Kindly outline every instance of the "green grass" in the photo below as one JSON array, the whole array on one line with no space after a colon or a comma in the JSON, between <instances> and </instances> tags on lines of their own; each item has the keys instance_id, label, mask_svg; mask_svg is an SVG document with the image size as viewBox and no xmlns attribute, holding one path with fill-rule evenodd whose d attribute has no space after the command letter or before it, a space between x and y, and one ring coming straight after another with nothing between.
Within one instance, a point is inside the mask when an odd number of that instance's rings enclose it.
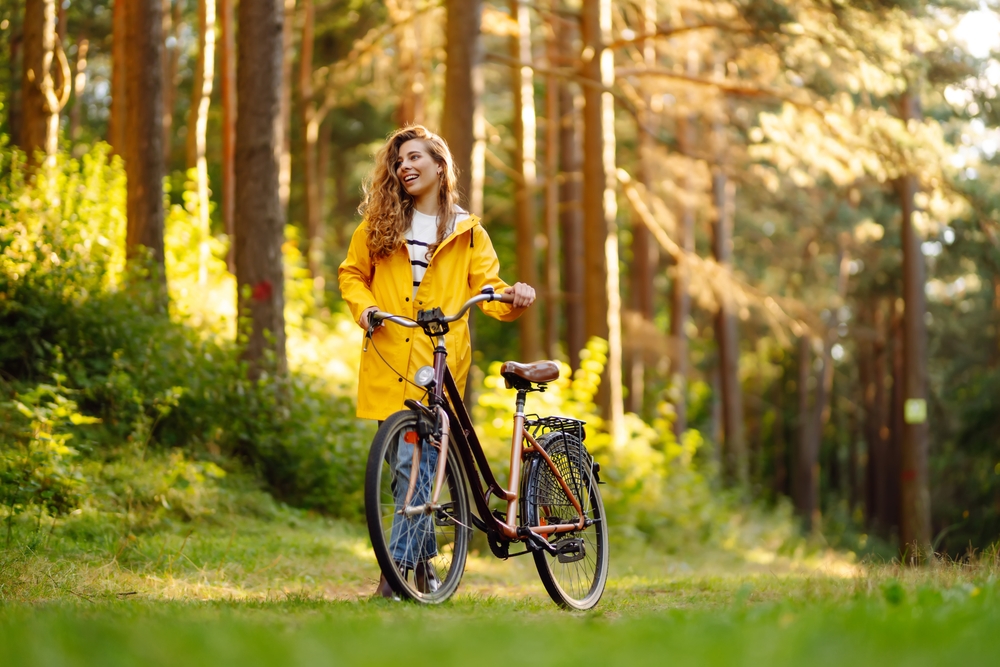
<instances>
[{"instance_id":1,"label":"green grass","mask_svg":"<svg viewBox=\"0 0 1000 667\"><path fill-rule=\"evenodd\" d=\"M641 599L617 600L597 613L575 615L558 612L533 600L520 601L465 596L441 608L428 609L379 601L331 601L296 597L266 601L186 603L137 601L7 608L0 612L0 661L9 665L239 665L392 664L451 664L508 665L529 660L555 664L828 665L862 664L887 665L995 664L1000 638L995 631L1000 617L996 586L989 586L973 597L966 594L895 604L865 598L848 602L736 604L720 609L649 608Z\"/></svg>"},{"instance_id":2,"label":"green grass","mask_svg":"<svg viewBox=\"0 0 1000 667\"><path fill-rule=\"evenodd\" d=\"M0 550L0 665L191 665L444 664L509 665L529 661L540 664L815 665L886 665L995 664L1000 647L1000 567L994 553L969 562L911 569L888 564L858 564L847 554L818 549L783 552L771 544L744 550L719 548L671 555L614 542L611 576L605 597L595 612L571 615L549 602L528 559L502 562L482 554L472 556L459 596L435 609L370 599L378 573L363 527L284 508L262 493L243 490L214 512L188 521L166 511L155 520L85 511L54 524L16 523L14 544Z\"/></svg>"}]
</instances>

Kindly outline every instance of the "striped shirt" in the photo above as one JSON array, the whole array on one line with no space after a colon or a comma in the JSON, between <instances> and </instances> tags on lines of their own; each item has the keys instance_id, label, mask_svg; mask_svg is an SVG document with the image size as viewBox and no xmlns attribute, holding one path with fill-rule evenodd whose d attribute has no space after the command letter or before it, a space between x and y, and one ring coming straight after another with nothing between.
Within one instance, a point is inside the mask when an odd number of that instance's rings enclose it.
<instances>
[{"instance_id":1,"label":"striped shirt","mask_svg":"<svg viewBox=\"0 0 1000 667\"><path fill-rule=\"evenodd\" d=\"M412 297L415 298L420 285L429 266L428 248L437 241L437 216L427 215L414 210L410 229L406 232L405 237L412 270L413 288ZM454 227L454 219L449 225L448 234ZM459 210L460 215L466 212Z\"/></svg>"}]
</instances>

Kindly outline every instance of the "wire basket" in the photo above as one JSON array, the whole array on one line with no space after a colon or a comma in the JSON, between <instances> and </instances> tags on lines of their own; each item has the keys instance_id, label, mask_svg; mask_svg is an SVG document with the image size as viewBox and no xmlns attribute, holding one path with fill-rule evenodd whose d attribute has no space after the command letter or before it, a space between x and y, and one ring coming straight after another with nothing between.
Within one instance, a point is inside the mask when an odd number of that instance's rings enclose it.
<instances>
[{"instance_id":1,"label":"wire basket","mask_svg":"<svg viewBox=\"0 0 1000 667\"><path fill-rule=\"evenodd\" d=\"M577 419L563 417L528 415L525 422L525 426L537 441L550 434L558 433L562 434L563 448L546 448L546 452L549 454L564 480L577 498L582 501L586 496L588 472L593 465L592 461L583 444L586 434L584 426L585 422Z\"/></svg>"}]
</instances>

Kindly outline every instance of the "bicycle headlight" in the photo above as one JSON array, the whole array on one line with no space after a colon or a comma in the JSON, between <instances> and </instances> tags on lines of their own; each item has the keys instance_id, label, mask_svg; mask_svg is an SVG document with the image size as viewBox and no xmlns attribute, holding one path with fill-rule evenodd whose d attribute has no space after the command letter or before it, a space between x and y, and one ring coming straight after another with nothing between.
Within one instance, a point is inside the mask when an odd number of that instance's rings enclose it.
<instances>
[{"instance_id":1,"label":"bicycle headlight","mask_svg":"<svg viewBox=\"0 0 1000 667\"><path fill-rule=\"evenodd\" d=\"M422 366L415 372L414 379L415 384L422 387L428 387L432 385L434 381L434 369L430 366Z\"/></svg>"}]
</instances>

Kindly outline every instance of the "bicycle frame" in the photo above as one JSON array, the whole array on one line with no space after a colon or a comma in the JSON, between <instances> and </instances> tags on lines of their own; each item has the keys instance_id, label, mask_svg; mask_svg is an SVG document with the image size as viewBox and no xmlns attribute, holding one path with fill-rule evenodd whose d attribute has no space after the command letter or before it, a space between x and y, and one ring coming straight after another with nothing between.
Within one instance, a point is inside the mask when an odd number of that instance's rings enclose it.
<instances>
[{"instance_id":1,"label":"bicycle frame","mask_svg":"<svg viewBox=\"0 0 1000 667\"><path fill-rule=\"evenodd\" d=\"M443 333L429 333L429 327L424 326L425 333L435 338L434 359L434 383L429 392L431 406L412 400L406 400L407 406L429 417L437 416L441 427L440 450L430 502L421 506L410 506L416 484L416 475L412 475L402 511L406 516L430 513L439 508L438 500L444 480L448 454L453 440L468 480L474 502L481 518L476 527L506 542L525 541L541 538L543 548L550 549L545 537L555 534L582 530L589 525L580 502L549 456L531 433L526 430L524 408L527 390L518 390L517 394L510 453L509 489L503 489L490 466L454 378L446 362L447 353ZM577 513L577 522L532 526L517 526L517 506L520 499L521 469L523 461L531 453L541 457L563 489ZM491 494L507 503L506 520L502 520L489 509L489 498ZM414 449L414 470L419 460L422 445L418 436Z\"/></svg>"}]
</instances>

